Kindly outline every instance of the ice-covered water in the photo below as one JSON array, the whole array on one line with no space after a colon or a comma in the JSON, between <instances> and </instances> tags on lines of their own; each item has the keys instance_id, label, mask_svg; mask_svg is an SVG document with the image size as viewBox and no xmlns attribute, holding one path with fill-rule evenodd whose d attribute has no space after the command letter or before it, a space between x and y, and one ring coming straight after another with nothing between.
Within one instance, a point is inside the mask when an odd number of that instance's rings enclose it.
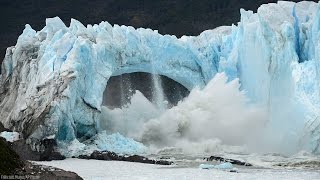
<instances>
[{"instance_id":1,"label":"ice-covered water","mask_svg":"<svg viewBox=\"0 0 320 180\"><path fill-rule=\"evenodd\" d=\"M279 168L238 168L238 173L234 173L222 170L213 169L207 170L198 168L194 166L184 167L174 165L172 166L166 166L145 164L137 163L114 161L81 160L79 159L67 159L62 161L38 162L37 163L56 167L75 172L80 176L86 180L110 180L112 179L117 180L121 179L125 180L129 179L134 180L156 180L161 179L174 180L178 179L187 180L196 180L219 179L225 179L246 180L250 179L272 180L278 179L289 180L318 180L320 176L320 172L314 170ZM204 162L197 162L197 166Z\"/></svg>"}]
</instances>

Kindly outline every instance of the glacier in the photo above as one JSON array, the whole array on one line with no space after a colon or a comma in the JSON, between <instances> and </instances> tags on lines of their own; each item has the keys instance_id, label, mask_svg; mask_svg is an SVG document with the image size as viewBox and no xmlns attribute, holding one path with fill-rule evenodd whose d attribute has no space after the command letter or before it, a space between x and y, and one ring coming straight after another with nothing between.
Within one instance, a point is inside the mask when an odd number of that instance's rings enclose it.
<instances>
[{"instance_id":1,"label":"glacier","mask_svg":"<svg viewBox=\"0 0 320 180\"><path fill-rule=\"evenodd\" d=\"M320 154L320 129L319 108L320 104L319 83L320 39L320 3L302 2L297 3L280 1L263 5L255 13L241 9L241 21L236 25L219 27L215 29L205 31L198 36L184 36L180 38L170 35L161 35L155 30L116 25L112 26L107 22L85 26L73 18L68 28L58 17L47 18L45 27L38 32L32 29L30 25L26 25L15 46L8 48L1 67L0 84L0 121L8 128L21 133L22 135L34 149L38 150L39 141L52 136L59 142L83 142L104 133L105 129L101 122L103 111L102 103L103 93L110 77L133 72L144 72L166 76L178 82L190 90L204 89L216 76L223 72L230 82L239 81L237 88L249 99L247 105L255 104L266 108L268 117L265 124L269 138L261 139L268 146L280 147L287 146L294 151L304 149Z\"/></svg>"}]
</instances>

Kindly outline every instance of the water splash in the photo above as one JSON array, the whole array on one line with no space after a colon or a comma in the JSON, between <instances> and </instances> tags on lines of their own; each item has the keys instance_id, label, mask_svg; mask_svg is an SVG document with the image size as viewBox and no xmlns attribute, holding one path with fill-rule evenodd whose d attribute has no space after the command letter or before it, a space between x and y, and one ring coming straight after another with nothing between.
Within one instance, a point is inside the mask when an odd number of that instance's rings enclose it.
<instances>
[{"instance_id":1,"label":"water splash","mask_svg":"<svg viewBox=\"0 0 320 180\"><path fill-rule=\"evenodd\" d=\"M214 143L214 147L208 146L208 142L220 142L217 144L224 144L232 146L245 145L249 142L256 141L263 135L262 131L267 118L266 111L262 108L253 104L249 104L244 92L239 90L239 83L237 79L227 83L227 77L223 74L217 74L204 89L195 89L191 91L190 95L173 108L162 111L157 106L149 101L138 91L133 96L130 103L126 108L111 110L103 107L103 113L106 118L104 120L107 128L107 132L119 132L125 136L130 137L147 145L158 148L179 146L188 150L186 144L196 144L214 150L217 143ZM119 119L120 114L124 114L125 120Z\"/></svg>"},{"instance_id":2,"label":"water splash","mask_svg":"<svg viewBox=\"0 0 320 180\"><path fill-rule=\"evenodd\" d=\"M164 111L167 109L167 105L168 103L165 98L165 96L163 90L162 84L160 76L156 74L152 74L152 78L153 86L152 91L153 89L152 95L153 93L153 101L159 109L159 110Z\"/></svg>"}]
</instances>

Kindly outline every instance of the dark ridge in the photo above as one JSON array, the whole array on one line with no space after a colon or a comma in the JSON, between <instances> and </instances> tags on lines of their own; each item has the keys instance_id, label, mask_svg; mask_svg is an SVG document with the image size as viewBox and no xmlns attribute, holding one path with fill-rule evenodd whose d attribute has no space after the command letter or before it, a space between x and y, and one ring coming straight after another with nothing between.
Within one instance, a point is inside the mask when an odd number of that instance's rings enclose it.
<instances>
[{"instance_id":1,"label":"dark ridge","mask_svg":"<svg viewBox=\"0 0 320 180\"><path fill-rule=\"evenodd\" d=\"M20 157L15 148L10 142L6 142L4 138L0 137L0 179L55 179L68 180L79 180L83 179L76 174L76 173L65 171L61 169L46 166L38 165L31 163Z\"/></svg>"},{"instance_id":2,"label":"dark ridge","mask_svg":"<svg viewBox=\"0 0 320 180\"><path fill-rule=\"evenodd\" d=\"M183 35L197 35L205 30L214 28L223 25L230 25L239 21L240 17L239 8L255 10L262 4L273 2L277 0L89 0L23 0L0 0L0 65L4 57L6 48L15 45L18 37L21 34L25 24L30 24L34 29L39 30L45 26L45 18L59 16L68 26L71 18L75 18L85 24L94 24L103 21L107 21L112 24L129 25L137 28L142 27L156 29L163 34L172 34L179 37ZM297 0L292 1L297 2Z\"/></svg>"},{"instance_id":3,"label":"dark ridge","mask_svg":"<svg viewBox=\"0 0 320 180\"><path fill-rule=\"evenodd\" d=\"M4 138L0 137L0 179L42 179L81 180L82 178L75 173L56 168L33 164L27 160L42 161L61 160L66 158L55 150L56 144L55 140L51 139L46 139L41 142L41 146L43 150L41 153L39 152L32 151L24 139L21 139L12 143L11 142L7 142ZM0 132L8 131L0 121Z\"/></svg>"},{"instance_id":4,"label":"dark ridge","mask_svg":"<svg viewBox=\"0 0 320 180\"><path fill-rule=\"evenodd\" d=\"M232 164L243 166L252 166L252 164L238 160L225 158L217 156L212 156L208 158L205 158L206 161L213 161L224 162L228 162Z\"/></svg>"},{"instance_id":5,"label":"dark ridge","mask_svg":"<svg viewBox=\"0 0 320 180\"><path fill-rule=\"evenodd\" d=\"M23 161L22 161L17 153L11 149L4 138L0 137L0 175L7 175L14 174L18 169L22 169L24 165Z\"/></svg>"},{"instance_id":6,"label":"dark ridge","mask_svg":"<svg viewBox=\"0 0 320 180\"><path fill-rule=\"evenodd\" d=\"M115 153L107 151L101 151L103 152L98 151L94 151L91 155L81 155L77 158L84 159L93 159L97 160L114 161L122 161L135 162L151 164L168 165L174 164L172 163L174 162L163 160L157 160L149 159L145 157L137 155L126 156L122 156L118 155Z\"/></svg>"}]
</instances>

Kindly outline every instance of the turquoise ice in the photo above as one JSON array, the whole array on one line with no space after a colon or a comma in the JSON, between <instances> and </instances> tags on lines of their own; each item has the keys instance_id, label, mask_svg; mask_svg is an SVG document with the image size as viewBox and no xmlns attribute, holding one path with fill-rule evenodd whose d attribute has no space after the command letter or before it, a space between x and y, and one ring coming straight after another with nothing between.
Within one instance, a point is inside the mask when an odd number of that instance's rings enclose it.
<instances>
[{"instance_id":1,"label":"turquoise ice","mask_svg":"<svg viewBox=\"0 0 320 180\"><path fill-rule=\"evenodd\" d=\"M269 121L267 126L274 130L270 135L276 143L296 144L302 142L301 146L314 152L319 152L320 129L319 110L320 95L319 91L320 33L320 11L319 4L312 2L303 2L297 3L280 1L276 4L272 3L260 7L257 12L241 10L241 21L236 25L221 27L206 31L195 37L185 36L180 38L170 35L161 35L155 30L116 25L112 26L107 22L85 26L73 18L68 28L58 17L46 19L46 27L37 32L27 25L14 47L8 48L2 67L2 72L0 79L2 97L0 101L0 120L7 127L14 128L28 138L30 143L36 144L37 140L53 136L59 141L66 142L90 138L103 130L99 124L101 114L103 93L110 77L125 73L138 72L145 72L154 73L166 76L180 83L190 90L196 87L203 88L218 72L224 72L230 80L238 78L241 85L240 89L246 92L246 96L251 100L247 104L257 104L267 107L269 115ZM36 119L34 123L30 122L32 118ZM6 91L4 87L11 87ZM33 124L39 125L34 128Z\"/></svg>"}]
</instances>

